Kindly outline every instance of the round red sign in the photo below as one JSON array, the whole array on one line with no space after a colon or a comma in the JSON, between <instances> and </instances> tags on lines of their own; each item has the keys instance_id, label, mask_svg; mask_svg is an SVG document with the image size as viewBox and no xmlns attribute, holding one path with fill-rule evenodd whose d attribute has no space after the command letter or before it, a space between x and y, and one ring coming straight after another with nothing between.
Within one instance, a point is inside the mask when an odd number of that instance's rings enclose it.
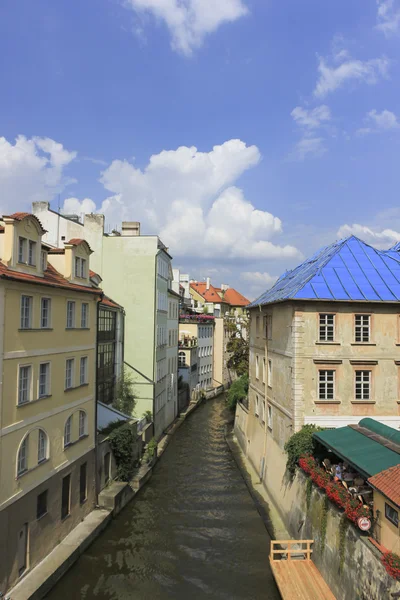
<instances>
[{"instance_id":1,"label":"round red sign","mask_svg":"<svg viewBox=\"0 0 400 600\"><path fill-rule=\"evenodd\" d=\"M369 518L365 517L360 517L358 520L358 524L359 528L363 531L368 531L371 527L371 522Z\"/></svg>"}]
</instances>

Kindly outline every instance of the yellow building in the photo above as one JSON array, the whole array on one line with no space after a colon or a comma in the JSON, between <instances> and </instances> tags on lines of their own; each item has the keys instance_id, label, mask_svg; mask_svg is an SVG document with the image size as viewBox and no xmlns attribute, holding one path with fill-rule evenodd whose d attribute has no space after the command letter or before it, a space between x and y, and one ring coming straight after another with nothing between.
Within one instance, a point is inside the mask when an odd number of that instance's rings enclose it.
<instances>
[{"instance_id":1,"label":"yellow building","mask_svg":"<svg viewBox=\"0 0 400 600\"><path fill-rule=\"evenodd\" d=\"M3 216L0 228L0 469L0 591L4 592L48 554L93 508L95 501L95 357L97 304L102 292L91 287L89 276L90 247L82 240L70 240L63 254L53 254L41 241L45 231L37 218L27 213L16 213L10 216Z\"/></svg>"},{"instance_id":2,"label":"yellow building","mask_svg":"<svg viewBox=\"0 0 400 600\"><path fill-rule=\"evenodd\" d=\"M374 532L375 538L383 548L400 555L400 535L399 524L400 502L400 464L368 478L368 483L374 488L374 510L376 522L374 528Z\"/></svg>"}]
</instances>

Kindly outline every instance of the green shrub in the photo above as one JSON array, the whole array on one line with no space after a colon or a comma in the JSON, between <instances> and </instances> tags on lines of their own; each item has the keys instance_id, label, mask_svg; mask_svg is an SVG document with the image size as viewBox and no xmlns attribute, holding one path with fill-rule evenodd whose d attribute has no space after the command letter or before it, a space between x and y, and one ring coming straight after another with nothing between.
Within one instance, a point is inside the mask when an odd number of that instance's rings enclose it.
<instances>
[{"instance_id":1,"label":"green shrub","mask_svg":"<svg viewBox=\"0 0 400 600\"><path fill-rule=\"evenodd\" d=\"M243 400L247 397L249 384L249 378L247 373L239 378L233 382L227 393L227 397L226 401L229 409L233 411L235 410L237 402Z\"/></svg>"},{"instance_id":2,"label":"green shrub","mask_svg":"<svg viewBox=\"0 0 400 600\"><path fill-rule=\"evenodd\" d=\"M115 458L117 466L117 479L120 481L129 482L132 477L135 465L134 452L134 448L136 441L136 425L126 424L110 432L109 442Z\"/></svg>"},{"instance_id":3,"label":"green shrub","mask_svg":"<svg viewBox=\"0 0 400 600\"><path fill-rule=\"evenodd\" d=\"M309 456L314 454L315 447L315 443L312 436L314 432L323 430L323 429L312 424L305 424L301 430L291 436L291 437L285 444L284 449L288 456L286 467L291 474L294 474L299 458L303 456Z\"/></svg>"},{"instance_id":4,"label":"green shrub","mask_svg":"<svg viewBox=\"0 0 400 600\"><path fill-rule=\"evenodd\" d=\"M117 420L110 422L107 426L99 430L99 433L104 435L108 435L114 430L118 428L123 426L126 422L125 420Z\"/></svg>"}]
</instances>

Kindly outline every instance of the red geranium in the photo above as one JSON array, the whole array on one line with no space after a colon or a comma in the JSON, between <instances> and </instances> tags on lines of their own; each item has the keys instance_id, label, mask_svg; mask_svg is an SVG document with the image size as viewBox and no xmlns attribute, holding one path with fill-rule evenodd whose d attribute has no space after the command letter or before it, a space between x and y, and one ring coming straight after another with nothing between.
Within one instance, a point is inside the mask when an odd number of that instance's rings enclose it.
<instances>
[{"instance_id":1,"label":"red geranium","mask_svg":"<svg viewBox=\"0 0 400 600\"><path fill-rule=\"evenodd\" d=\"M389 575L396 580L400 580L400 556L392 552L388 551L389 552L384 553L381 559Z\"/></svg>"},{"instance_id":2,"label":"red geranium","mask_svg":"<svg viewBox=\"0 0 400 600\"><path fill-rule=\"evenodd\" d=\"M326 491L328 498L338 506L341 508L344 508L348 499L348 493L344 487L340 484L332 480L327 486Z\"/></svg>"},{"instance_id":3,"label":"red geranium","mask_svg":"<svg viewBox=\"0 0 400 600\"><path fill-rule=\"evenodd\" d=\"M357 524L359 517L366 517L371 519L371 512L369 507L363 505L358 499L352 498L348 498L345 508L345 512L348 519Z\"/></svg>"}]
</instances>

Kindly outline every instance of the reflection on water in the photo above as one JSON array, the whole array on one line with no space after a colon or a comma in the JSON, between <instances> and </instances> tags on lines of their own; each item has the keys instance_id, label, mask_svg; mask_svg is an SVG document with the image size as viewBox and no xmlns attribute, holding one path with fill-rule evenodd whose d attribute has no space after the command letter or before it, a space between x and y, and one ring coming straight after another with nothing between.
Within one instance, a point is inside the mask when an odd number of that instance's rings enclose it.
<instances>
[{"instance_id":1,"label":"reflection on water","mask_svg":"<svg viewBox=\"0 0 400 600\"><path fill-rule=\"evenodd\" d=\"M49 595L48 600L78 599L137 600L195 600L205 598L233 600L276 600L280 598L268 565L269 538L263 524L224 440L224 404L221 398L201 406L176 433L162 458L155 468L152 479L94 543Z\"/></svg>"}]
</instances>

